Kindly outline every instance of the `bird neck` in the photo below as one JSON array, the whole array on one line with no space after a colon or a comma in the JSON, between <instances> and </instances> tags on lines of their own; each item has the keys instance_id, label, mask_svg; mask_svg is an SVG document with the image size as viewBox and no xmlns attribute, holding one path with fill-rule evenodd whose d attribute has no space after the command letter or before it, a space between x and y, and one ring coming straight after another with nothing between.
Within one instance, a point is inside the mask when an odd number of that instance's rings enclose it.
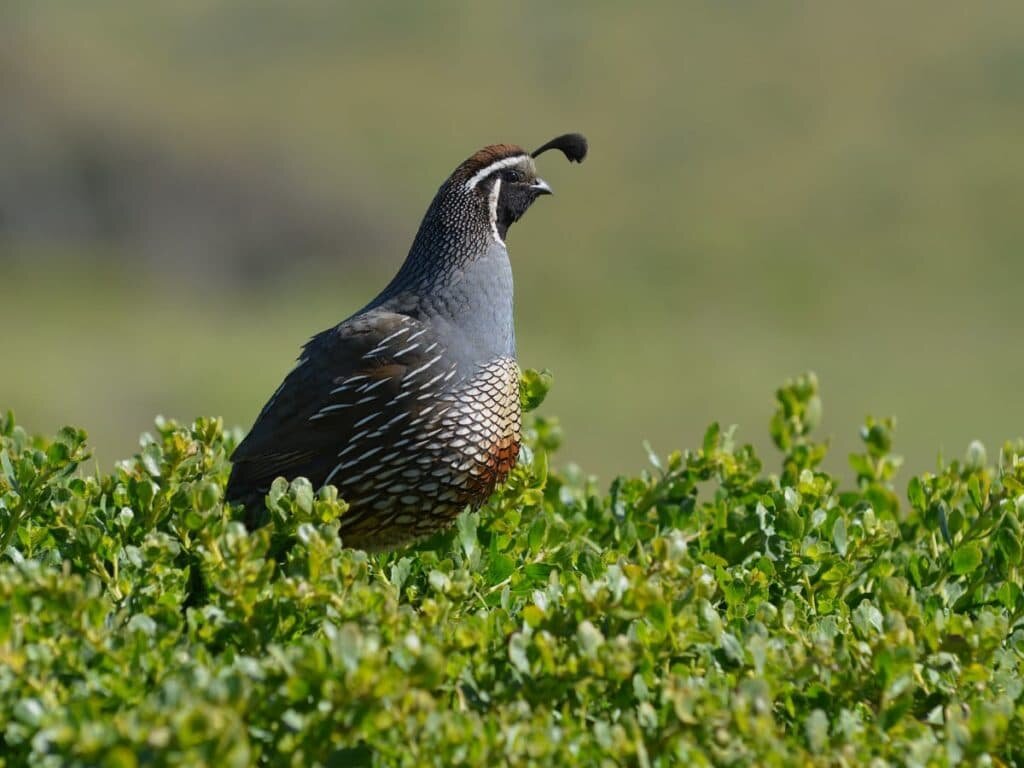
<instances>
[{"instance_id":1,"label":"bird neck","mask_svg":"<svg viewBox=\"0 0 1024 768\"><path fill-rule=\"evenodd\" d=\"M505 245L490 228L487 211L474 210L482 203L475 199L443 187L426 213L407 257L400 270L371 306L387 306L397 310L427 317L460 338L460 347L480 361L497 355L514 356L513 299L512 271Z\"/></svg>"},{"instance_id":2,"label":"bird neck","mask_svg":"<svg viewBox=\"0 0 1024 768\"><path fill-rule=\"evenodd\" d=\"M470 192L458 187L452 189L447 182L434 198L423 219L404 263L385 291L394 290L399 291L412 290L422 294L427 294L457 277L459 272L476 260L486 255L495 238L487 222L488 213L483 203Z\"/></svg>"}]
</instances>

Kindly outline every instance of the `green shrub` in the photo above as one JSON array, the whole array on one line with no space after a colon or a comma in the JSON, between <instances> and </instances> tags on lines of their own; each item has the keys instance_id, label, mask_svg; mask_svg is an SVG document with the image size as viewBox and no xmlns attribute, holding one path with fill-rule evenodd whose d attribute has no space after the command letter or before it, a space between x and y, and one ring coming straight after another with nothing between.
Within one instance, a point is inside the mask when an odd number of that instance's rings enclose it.
<instances>
[{"instance_id":1,"label":"green shrub","mask_svg":"<svg viewBox=\"0 0 1024 768\"><path fill-rule=\"evenodd\" d=\"M0 766L269 765L859 765L875 759L909 765L1024 762L1024 641L1021 524L1024 514L1024 443L1006 444L994 465L975 444L965 460L911 479L904 495L896 491L891 421L869 420L862 431L863 452L850 457L857 480L849 487L818 468L827 448L811 436L822 412L815 378L807 375L781 388L771 432L783 455L781 474L766 473L753 450L713 424L699 449L658 459L641 476L616 478L606 494L578 470L548 471L548 456L560 440L555 421L533 417L522 459L509 482L479 514L464 514L453 529L412 550L373 556L342 548L334 519L346 509L331 488L315 495L307 481L277 482L269 496L272 524L249 534L221 500L230 452L238 437L210 418L186 427L160 419L138 455L104 475L76 471L88 455L83 432L65 428L53 441L31 438L7 416L0 429ZM548 378L529 374L526 400L542 400Z\"/></svg>"}]
</instances>

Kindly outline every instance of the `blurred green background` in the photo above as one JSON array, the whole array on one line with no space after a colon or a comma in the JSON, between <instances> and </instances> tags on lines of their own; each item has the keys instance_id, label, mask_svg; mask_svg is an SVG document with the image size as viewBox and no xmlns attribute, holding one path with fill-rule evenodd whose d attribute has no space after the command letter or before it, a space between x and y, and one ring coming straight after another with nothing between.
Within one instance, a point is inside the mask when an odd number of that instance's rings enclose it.
<instances>
[{"instance_id":1,"label":"blurred green background","mask_svg":"<svg viewBox=\"0 0 1024 768\"><path fill-rule=\"evenodd\" d=\"M530 148L565 130L584 131L592 154L581 168L546 155L539 166L557 195L541 201L511 233L521 363L554 370L556 386L543 411L562 418L568 441L562 455L607 478L643 464L642 439L660 451L695 445L709 421L740 425L739 437L765 447L774 389L786 376L814 368L823 382L826 433L833 436L839 466L865 413L899 416L898 445L913 468L928 468L940 450L956 457L974 437L990 444L1024 433L1024 361L1021 298L1024 281L1024 6L1018 2L897 4L614 3L378 4L199 0L175 3L12 1L0 13L0 404L35 432L74 422L90 431L102 466L130 454L157 412L183 419L210 413L247 427L309 337L360 307L395 272L435 189L457 163L484 143L515 142Z\"/></svg>"}]
</instances>

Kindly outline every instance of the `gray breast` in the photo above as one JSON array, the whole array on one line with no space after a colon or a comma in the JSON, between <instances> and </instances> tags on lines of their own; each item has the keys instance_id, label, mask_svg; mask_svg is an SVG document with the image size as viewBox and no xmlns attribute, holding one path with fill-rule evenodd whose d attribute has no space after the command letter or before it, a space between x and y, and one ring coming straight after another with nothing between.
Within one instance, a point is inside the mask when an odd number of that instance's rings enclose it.
<instances>
[{"instance_id":1,"label":"gray breast","mask_svg":"<svg viewBox=\"0 0 1024 768\"><path fill-rule=\"evenodd\" d=\"M453 270L446 278L445 283L421 298L421 312L447 347L452 360L457 364L461 373L468 374L481 365L497 358L516 358L513 316L513 291L512 272L507 251L500 243L492 243L485 254Z\"/></svg>"}]
</instances>

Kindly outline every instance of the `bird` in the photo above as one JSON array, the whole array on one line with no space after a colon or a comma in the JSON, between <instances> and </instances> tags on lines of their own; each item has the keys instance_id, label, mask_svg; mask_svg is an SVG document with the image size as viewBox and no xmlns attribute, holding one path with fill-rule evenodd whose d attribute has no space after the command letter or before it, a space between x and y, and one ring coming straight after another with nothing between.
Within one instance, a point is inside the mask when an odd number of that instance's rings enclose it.
<instances>
[{"instance_id":1,"label":"bird","mask_svg":"<svg viewBox=\"0 0 1024 768\"><path fill-rule=\"evenodd\" d=\"M338 521L343 546L374 552L418 541L451 524L462 510L480 507L515 466L520 449L521 413L513 313L513 276L505 240L509 229L539 197L552 194L551 186L537 175L535 159L548 150L558 150L571 162L581 163L589 150L586 138L577 132L558 136L530 153L512 143L485 146L459 164L438 190L424 215L407 256L395 276L371 302L338 324L315 335L303 347L297 363L260 411L251 430L235 449L225 499L244 508L244 523L251 530L269 522L265 498L274 479L306 477L316 488L333 484L349 506Z\"/></svg>"}]
</instances>

